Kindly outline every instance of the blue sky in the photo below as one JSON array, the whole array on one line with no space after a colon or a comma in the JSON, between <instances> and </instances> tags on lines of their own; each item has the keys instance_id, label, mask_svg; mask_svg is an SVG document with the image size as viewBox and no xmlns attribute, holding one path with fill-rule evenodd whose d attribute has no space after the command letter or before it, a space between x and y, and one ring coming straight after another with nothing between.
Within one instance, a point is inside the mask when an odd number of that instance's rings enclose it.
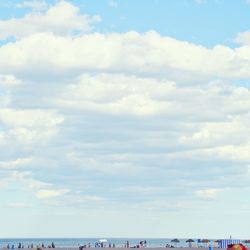
<instances>
[{"instance_id":1,"label":"blue sky","mask_svg":"<svg viewBox=\"0 0 250 250\"><path fill-rule=\"evenodd\" d=\"M248 225L241 223L249 216L250 146L250 93L249 89L250 71L250 3L246 1L193 0L163 1L107 1L38 1L1 1L0 17L0 212L3 216L0 231L1 237L160 237L225 238L231 235L237 238L249 238Z\"/></svg>"},{"instance_id":2,"label":"blue sky","mask_svg":"<svg viewBox=\"0 0 250 250\"><path fill-rule=\"evenodd\" d=\"M211 47L217 44L221 44L233 46L238 46L234 41L235 34L249 29L248 21L250 10L250 6L246 0L233 1L219 0L200 1L190 0L180 0L176 1L172 0L165 1L161 0L144 1L140 0L136 1L131 0L123 1L101 1L95 0L91 1L83 0L75 0L71 2L78 6L83 13L102 16L102 22L95 26L95 31L106 32L126 32L132 30L143 32L150 30L155 30L163 35L174 37L181 40L185 40ZM19 5L22 1L13 0L8 3L7 1L3 3L0 11L2 19L13 17L20 17L25 13L29 12L31 9L23 8L14 8L15 4ZM47 1L48 4L53 4L57 1Z\"/></svg>"}]
</instances>

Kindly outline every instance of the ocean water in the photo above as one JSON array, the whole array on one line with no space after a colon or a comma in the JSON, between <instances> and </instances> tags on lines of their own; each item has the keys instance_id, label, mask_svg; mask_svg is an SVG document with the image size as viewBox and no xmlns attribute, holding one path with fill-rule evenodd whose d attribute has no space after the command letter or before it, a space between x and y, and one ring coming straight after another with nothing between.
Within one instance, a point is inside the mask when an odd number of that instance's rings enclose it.
<instances>
[{"instance_id":1,"label":"ocean water","mask_svg":"<svg viewBox=\"0 0 250 250\"><path fill-rule=\"evenodd\" d=\"M26 247L30 246L32 244L35 246L41 245L42 243L46 246L51 245L52 241L54 243L56 247L77 247L80 245L88 244L90 243L92 248L93 246L94 248L95 243L99 241L100 238L30 238L24 239L26 238L18 239L19 238L14 239L8 238L10 239L0 239L0 248L5 247L9 244L10 246L14 245L16 249L19 243L20 243ZM186 247L189 245L186 242L187 239L179 239L181 243L174 244L176 243L171 243L171 239L165 238L104 238L107 239L107 243L104 243L107 247L109 243L113 244L114 243L116 247L123 247L126 243L127 239L129 242L131 247L139 244L140 241L145 240L147 241L147 247L165 247L166 245L167 244L176 246L181 247ZM198 241L194 239L196 242Z\"/></svg>"}]
</instances>

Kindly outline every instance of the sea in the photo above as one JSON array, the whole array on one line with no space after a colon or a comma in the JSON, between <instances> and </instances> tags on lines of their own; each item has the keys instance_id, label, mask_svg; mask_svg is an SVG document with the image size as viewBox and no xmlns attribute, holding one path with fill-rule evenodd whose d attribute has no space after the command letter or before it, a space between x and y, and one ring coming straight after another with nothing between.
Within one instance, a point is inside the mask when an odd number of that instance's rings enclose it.
<instances>
[{"instance_id":1,"label":"sea","mask_svg":"<svg viewBox=\"0 0 250 250\"><path fill-rule=\"evenodd\" d=\"M0 248L5 247L9 244L10 248L13 244L16 249L19 243L26 248L32 244L35 246L40 246L44 243L44 246L50 246L53 242L56 247L78 247L89 243L93 248L96 242L100 242L98 241L102 238L19 238L15 238L1 239L0 237ZM124 247L124 246L128 240L131 246L135 246L138 245L140 241L147 241L146 247L165 247L167 244L180 247L186 247L189 245L186 242L187 239L179 239L180 243L172 243L171 240L173 239L165 238L105 238L108 242L104 244L107 246L110 244L115 244L116 247ZM194 239L196 243L198 239Z\"/></svg>"}]
</instances>

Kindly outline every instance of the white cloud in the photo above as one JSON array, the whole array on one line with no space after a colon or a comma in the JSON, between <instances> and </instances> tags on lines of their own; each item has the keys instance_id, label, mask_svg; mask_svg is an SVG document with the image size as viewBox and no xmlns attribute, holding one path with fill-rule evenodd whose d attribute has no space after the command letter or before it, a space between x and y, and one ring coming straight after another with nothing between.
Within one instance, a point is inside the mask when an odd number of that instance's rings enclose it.
<instances>
[{"instance_id":1,"label":"white cloud","mask_svg":"<svg viewBox=\"0 0 250 250\"><path fill-rule=\"evenodd\" d=\"M5 124L5 125L10 127L25 128L40 128L38 127L47 128L54 127L62 123L63 121L63 117L59 115L54 111L53 110L25 109L21 109L17 110L13 109L0 109L0 121Z\"/></svg>"},{"instance_id":2,"label":"white cloud","mask_svg":"<svg viewBox=\"0 0 250 250\"><path fill-rule=\"evenodd\" d=\"M42 0L35 0L31 1L32 0L28 1L24 1L15 5L18 8L32 8L34 10L42 10L46 9L48 5L47 5L46 1Z\"/></svg>"},{"instance_id":3,"label":"white cloud","mask_svg":"<svg viewBox=\"0 0 250 250\"><path fill-rule=\"evenodd\" d=\"M78 22L72 24L73 20L83 20L83 16L73 4L59 2L45 12L33 12L20 19L3 21L0 25L23 24L24 32L12 29L0 32L5 37L12 33L20 39L0 45L0 83L1 87L0 132L0 175L4 189L11 188L16 190L17 195L30 194L50 204L54 198L65 206L77 203L81 207L95 206L95 202L101 202L103 207L113 205L117 206L145 208L171 211L193 209L198 201L201 207L205 201L194 197L213 199L222 188L230 186L235 189L249 184L249 173L250 125L250 93L248 88L231 83L238 79L250 79L250 46L242 46L235 49L220 45L210 48L163 36L153 31L142 34L135 32L105 34L97 33L73 35L71 31L86 32ZM66 11L70 17L61 20L61 12ZM67 188L60 188L63 182ZM87 21L86 25L91 28L91 24ZM58 22L51 22L54 17ZM178 198L181 202L174 202Z\"/></svg>"},{"instance_id":4,"label":"white cloud","mask_svg":"<svg viewBox=\"0 0 250 250\"><path fill-rule=\"evenodd\" d=\"M118 7L118 2L113 0L110 0L108 1L109 5L110 6L115 8Z\"/></svg>"},{"instance_id":5,"label":"white cloud","mask_svg":"<svg viewBox=\"0 0 250 250\"><path fill-rule=\"evenodd\" d=\"M202 124L200 124L200 129L196 131L192 134L188 136L183 135L181 139L182 143L188 143L191 145L199 145L197 144L204 145L222 145L226 143L230 143L233 140L235 144L239 143L244 142L246 137L242 134L242 131L248 131L249 129L248 124L250 123L247 121L244 122L238 119L232 119L232 120L225 122L213 122Z\"/></svg>"},{"instance_id":6,"label":"white cloud","mask_svg":"<svg viewBox=\"0 0 250 250\"><path fill-rule=\"evenodd\" d=\"M57 134L59 125L63 122L64 118L60 115L58 115L55 111L51 110L31 109L21 109L17 110L15 109L5 108L0 110L0 122L5 128L4 132L0 132L0 145L5 145L10 141L23 144L40 144L45 143Z\"/></svg>"},{"instance_id":7,"label":"white cloud","mask_svg":"<svg viewBox=\"0 0 250 250\"><path fill-rule=\"evenodd\" d=\"M82 202L100 202L105 201L105 198L98 196L84 195L86 196L80 196L80 199L77 201Z\"/></svg>"},{"instance_id":8,"label":"white cloud","mask_svg":"<svg viewBox=\"0 0 250 250\"><path fill-rule=\"evenodd\" d=\"M144 34L140 34L136 32L129 32L122 34L110 34L106 35L95 33L79 36L74 38L70 37L64 37L48 33L36 34L22 39L14 43L5 45L0 48L0 61L1 71L5 74L14 73L28 75L36 75L42 78L49 75L65 76L85 72L96 72L132 74L139 76L165 78L183 83L191 83L206 82L211 79L238 79L250 77L249 50L246 46L234 49L224 46L218 45L211 49L197 45L167 37L163 37L155 32L148 32Z\"/></svg>"},{"instance_id":9,"label":"white cloud","mask_svg":"<svg viewBox=\"0 0 250 250\"><path fill-rule=\"evenodd\" d=\"M246 32L242 32L238 33L235 39L235 43L236 42L243 45L249 45L250 43L250 31L244 31Z\"/></svg>"},{"instance_id":10,"label":"white cloud","mask_svg":"<svg viewBox=\"0 0 250 250\"><path fill-rule=\"evenodd\" d=\"M175 83L166 81L159 82L154 79L142 78L138 78L133 76L129 76L109 74L101 74L96 77L93 77L89 75L83 75L78 84L71 85L62 90L62 96L58 100L58 104L64 106L82 110L90 110L104 113L115 114L154 115L170 111L173 107L171 103L163 100L164 96L168 96L175 88ZM157 84L158 88L154 88Z\"/></svg>"},{"instance_id":11,"label":"white cloud","mask_svg":"<svg viewBox=\"0 0 250 250\"><path fill-rule=\"evenodd\" d=\"M0 85L8 86L17 85L21 84L21 80L17 79L15 76L11 75L1 75L0 73Z\"/></svg>"},{"instance_id":12,"label":"white cloud","mask_svg":"<svg viewBox=\"0 0 250 250\"><path fill-rule=\"evenodd\" d=\"M39 199L45 200L60 197L66 194L71 190L67 189L55 189L57 190L49 189L42 189L36 192L36 197Z\"/></svg>"},{"instance_id":13,"label":"white cloud","mask_svg":"<svg viewBox=\"0 0 250 250\"><path fill-rule=\"evenodd\" d=\"M211 188L207 189L199 190L195 191L195 193L198 197L208 199L214 199L216 198L218 194L218 190L214 188Z\"/></svg>"},{"instance_id":14,"label":"white cloud","mask_svg":"<svg viewBox=\"0 0 250 250\"><path fill-rule=\"evenodd\" d=\"M87 15L80 14L79 8L72 4L68 2L64 1L59 1L53 6L48 9L45 13L41 12L33 12L26 15L22 18L14 18L7 20L0 20L0 39L5 39L12 36L18 38L29 36L35 33L46 32L50 32L54 34L65 35L73 34L76 32L89 32L92 28L91 24L95 22L100 21L100 16L95 16L91 17ZM37 7L40 2L24 2L22 5L27 5L29 3L29 6Z\"/></svg>"},{"instance_id":15,"label":"white cloud","mask_svg":"<svg viewBox=\"0 0 250 250\"><path fill-rule=\"evenodd\" d=\"M23 166L27 166L31 164L33 161L33 159L31 158L19 158L14 160L8 161L0 161L0 170L5 169L15 169Z\"/></svg>"}]
</instances>

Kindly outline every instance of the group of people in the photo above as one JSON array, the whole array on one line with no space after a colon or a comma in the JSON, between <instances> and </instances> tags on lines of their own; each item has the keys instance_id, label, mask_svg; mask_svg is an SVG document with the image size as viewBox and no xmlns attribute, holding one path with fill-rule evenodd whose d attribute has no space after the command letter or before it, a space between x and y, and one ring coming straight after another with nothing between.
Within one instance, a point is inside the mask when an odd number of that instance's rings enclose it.
<instances>
[{"instance_id":1,"label":"group of people","mask_svg":"<svg viewBox=\"0 0 250 250\"><path fill-rule=\"evenodd\" d=\"M167 243L165 247L168 248L175 248L175 246L168 244Z\"/></svg>"},{"instance_id":2,"label":"group of people","mask_svg":"<svg viewBox=\"0 0 250 250\"><path fill-rule=\"evenodd\" d=\"M53 241L50 246L49 244L47 247L46 247L43 242L41 245L35 246L34 245L32 242L30 245L27 245L27 249L28 248L32 249L35 248L39 250L40 248L41 250L45 248L55 248L55 245ZM19 243L17 247L15 248L15 246L13 243L12 245L8 244L7 245L5 249L24 249L25 248L24 244Z\"/></svg>"},{"instance_id":3,"label":"group of people","mask_svg":"<svg viewBox=\"0 0 250 250\"><path fill-rule=\"evenodd\" d=\"M103 248L105 247L105 243L103 242L96 242L94 245L95 248ZM91 248L91 243L89 243L87 244L81 245L79 246L79 250L81 250L85 248ZM110 248L114 248L116 247L114 243L113 244L109 243L108 246Z\"/></svg>"},{"instance_id":4,"label":"group of people","mask_svg":"<svg viewBox=\"0 0 250 250\"><path fill-rule=\"evenodd\" d=\"M127 242L121 247L128 248L142 248L147 246L147 241L145 240L141 241L140 240L139 244L138 244L131 246L129 241L125 241ZM95 242L94 247L97 248L106 248L106 247L110 248L114 248L117 246L113 243L101 242ZM79 246L79 250L83 250L85 248L92 248L91 243L89 243L87 244L81 245Z\"/></svg>"},{"instance_id":5,"label":"group of people","mask_svg":"<svg viewBox=\"0 0 250 250\"><path fill-rule=\"evenodd\" d=\"M129 241L127 241L124 247L127 248L140 248L147 247L147 241L145 240L141 241L140 240L139 244L132 246L131 246Z\"/></svg>"}]
</instances>

